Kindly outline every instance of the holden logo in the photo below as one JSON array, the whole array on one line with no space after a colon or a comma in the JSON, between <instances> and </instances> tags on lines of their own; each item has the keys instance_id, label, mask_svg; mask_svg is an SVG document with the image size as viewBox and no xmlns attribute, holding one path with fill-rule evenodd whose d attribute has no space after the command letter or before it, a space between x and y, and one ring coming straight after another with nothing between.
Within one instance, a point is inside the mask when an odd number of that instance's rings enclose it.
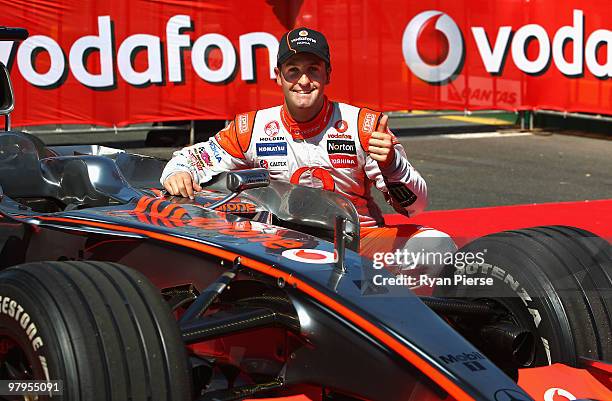
<instances>
[{"instance_id":1,"label":"holden logo","mask_svg":"<svg viewBox=\"0 0 612 401\"><path fill-rule=\"evenodd\" d=\"M464 46L463 39L460 29L450 16L439 11L431 10L416 15L408 24L405 29L402 40L402 48L405 61L410 70L419 78L430 83L441 83L450 79L461 69L464 57Z\"/></svg>"},{"instance_id":2,"label":"holden logo","mask_svg":"<svg viewBox=\"0 0 612 401\"><path fill-rule=\"evenodd\" d=\"M299 36L303 37L308 36L308 31L304 30L303 30L299 32Z\"/></svg>"},{"instance_id":3,"label":"holden logo","mask_svg":"<svg viewBox=\"0 0 612 401\"><path fill-rule=\"evenodd\" d=\"M268 123L267 123L264 129L265 133L269 136L272 137L278 134L280 129L279 122L275 120Z\"/></svg>"}]
</instances>

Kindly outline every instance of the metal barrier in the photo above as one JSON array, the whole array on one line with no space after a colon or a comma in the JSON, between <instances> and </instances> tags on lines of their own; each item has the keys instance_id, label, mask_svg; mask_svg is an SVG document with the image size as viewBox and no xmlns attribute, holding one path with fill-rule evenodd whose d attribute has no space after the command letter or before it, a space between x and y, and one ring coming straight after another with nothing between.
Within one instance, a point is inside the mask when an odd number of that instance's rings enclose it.
<instances>
[{"instance_id":1,"label":"metal barrier","mask_svg":"<svg viewBox=\"0 0 612 401\"><path fill-rule=\"evenodd\" d=\"M17 130L36 135L55 134L84 134L113 133L118 134L124 132L155 131L170 131L183 129L189 132L189 143L193 144L195 140L195 121L191 120L189 124L172 126L154 125L134 125L122 127L108 127L90 126L86 128L68 128L58 127L54 129L24 129L14 128ZM603 122L612 122L612 116L607 116L579 113L548 110L526 110L514 111L519 117L520 130L534 130L534 118L535 114L558 116L566 118L577 118ZM461 111L420 112L406 111L393 111L386 114L391 118L432 118L450 116L461 116L468 117L478 115L493 115L503 113L512 113L512 111L496 110L465 110Z\"/></svg>"}]
</instances>

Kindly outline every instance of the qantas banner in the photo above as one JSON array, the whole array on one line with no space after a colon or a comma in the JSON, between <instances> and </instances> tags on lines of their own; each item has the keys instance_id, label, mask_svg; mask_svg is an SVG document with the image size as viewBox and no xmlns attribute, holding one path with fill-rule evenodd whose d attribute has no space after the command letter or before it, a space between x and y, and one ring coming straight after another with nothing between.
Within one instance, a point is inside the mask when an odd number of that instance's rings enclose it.
<instances>
[{"instance_id":1,"label":"qantas banner","mask_svg":"<svg viewBox=\"0 0 612 401\"><path fill-rule=\"evenodd\" d=\"M118 126L137 122L194 119L230 119L236 113L280 104L283 97L273 78L279 37L287 30L305 25L323 32L330 42L332 71L329 95L332 99L380 110L451 109L463 110L492 109L517 110L541 109L612 114L612 17L609 0L506 0L410 1L293 0L129 0L0 0L0 25L26 27L32 36L20 43L0 42L0 60L11 69L16 100L15 125L62 123L91 123Z\"/></svg>"}]
</instances>

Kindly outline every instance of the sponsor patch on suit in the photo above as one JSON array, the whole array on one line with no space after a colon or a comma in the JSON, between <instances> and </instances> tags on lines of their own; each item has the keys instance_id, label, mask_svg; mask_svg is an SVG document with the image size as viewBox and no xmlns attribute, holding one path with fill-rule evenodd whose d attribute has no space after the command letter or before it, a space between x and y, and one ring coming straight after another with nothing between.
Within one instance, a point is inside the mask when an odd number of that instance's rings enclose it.
<instances>
[{"instance_id":1,"label":"sponsor patch on suit","mask_svg":"<svg viewBox=\"0 0 612 401\"><path fill-rule=\"evenodd\" d=\"M281 158L271 158L269 159L260 159L258 163L260 168L264 168L270 171L288 171L288 163L287 159Z\"/></svg>"},{"instance_id":2,"label":"sponsor patch on suit","mask_svg":"<svg viewBox=\"0 0 612 401\"><path fill-rule=\"evenodd\" d=\"M257 156L287 156L287 142L272 142L268 143L256 143L256 152Z\"/></svg>"},{"instance_id":3,"label":"sponsor patch on suit","mask_svg":"<svg viewBox=\"0 0 612 401\"><path fill-rule=\"evenodd\" d=\"M340 168L354 168L358 166L357 156L340 154L341 155L330 155L329 158L331 163L333 167Z\"/></svg>"},{"instance_id":4,"label":"sponsor patch on suit","mask_svg":"<svg viewBox=\"0 0 612 401\"><path fill-rule=\"evenodd\" d=\"M328 139L327 144L327 150L329 154L339 154L337 153L345 154L349 154L356 155L356 146L354 141L340 140L334 140Z\"/></svg>"}]
</instances>

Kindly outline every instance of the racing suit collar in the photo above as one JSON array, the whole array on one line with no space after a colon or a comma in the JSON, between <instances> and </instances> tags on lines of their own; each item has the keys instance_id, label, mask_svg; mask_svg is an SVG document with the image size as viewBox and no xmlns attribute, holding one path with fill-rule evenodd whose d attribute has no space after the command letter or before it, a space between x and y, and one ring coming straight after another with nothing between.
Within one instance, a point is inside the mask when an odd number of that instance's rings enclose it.
<instances>
[{"instance_id":1,"label":"racing suit collar","mask_svg":"<svg viewBox=\"0 0 612 401\"><path fill-rule=\"evenodd\" d=\"M285 109L283 105L281 108L281 120L284 126L294 139L307 139L317 135L325 128L331 119L333 112L333 105L325 96L323 107L317 116L308 122L298 122L294 120L289 113Z\"/></svg>"}]
</instances>

